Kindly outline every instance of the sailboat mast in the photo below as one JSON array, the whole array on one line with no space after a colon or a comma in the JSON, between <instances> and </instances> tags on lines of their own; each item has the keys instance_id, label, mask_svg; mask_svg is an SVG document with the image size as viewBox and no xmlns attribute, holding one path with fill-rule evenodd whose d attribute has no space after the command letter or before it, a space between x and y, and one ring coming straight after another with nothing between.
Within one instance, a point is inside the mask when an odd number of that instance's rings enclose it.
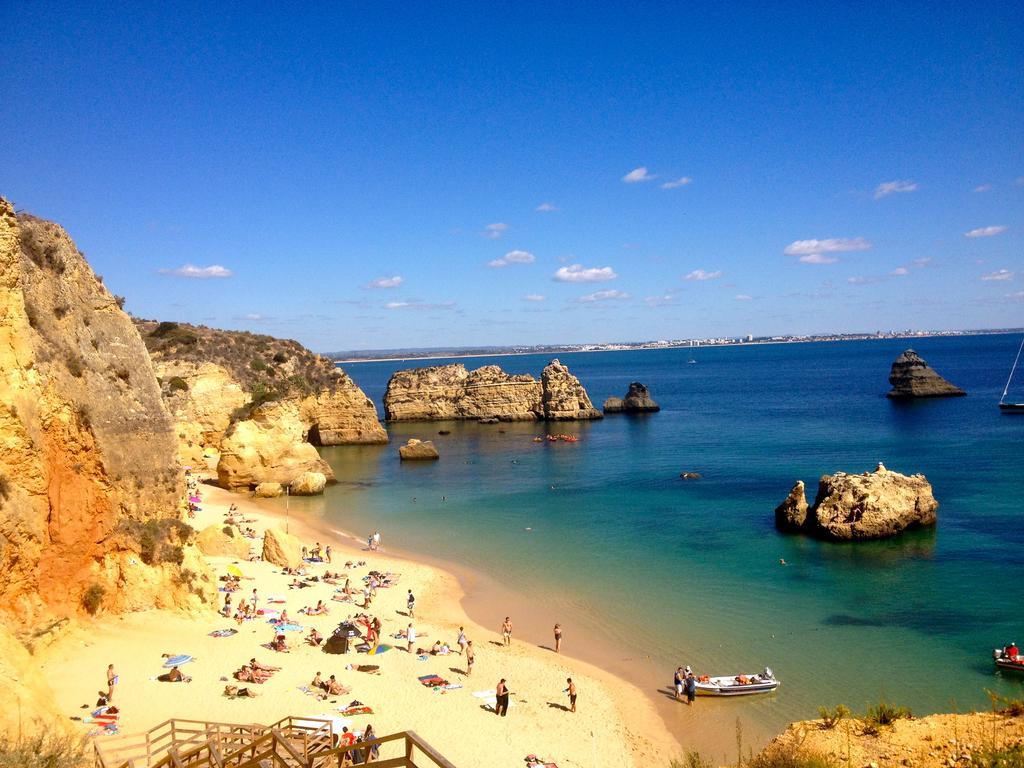
<instances>
[{"instance_id":1,"label":"sailboat mast","mask_svg":"<svg viewBox=\"0 0 1024 768\"><path fill-rule=\"evenodd\" d=\"M1006 396L1021 355L1021 351L1024 350L1024 340L1023 338L1013 365L1001 398L999 403L1002 403Z\"/></svg>"}]
</instances>

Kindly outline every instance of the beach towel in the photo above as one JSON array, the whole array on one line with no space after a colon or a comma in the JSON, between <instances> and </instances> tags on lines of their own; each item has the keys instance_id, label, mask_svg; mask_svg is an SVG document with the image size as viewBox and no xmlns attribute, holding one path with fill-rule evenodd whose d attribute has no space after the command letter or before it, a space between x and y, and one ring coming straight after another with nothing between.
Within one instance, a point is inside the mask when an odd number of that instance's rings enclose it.
<instances>
[{"instance_id":1,"label":"beach towel","mask_svg":"<svg viewBox=\"0 0 1024 768\"><path fill-rule=\"evenodd\" d=\"M224 629L215 630L209 633L209 636L217 638L229 637L237 634L237 630L232 628Z\"/></svg>"},{"instance_id":2,"label":"beach towel","mask_svg":"<svg viewBox=\"0 0 1024 768\"><path fill-rule=\"evenodd\" d=\"M394 647L386 644L380 644L373 648L368 651L368 655L372 656L379 655L385 653Z\"/></svg>"},{"instance_id":3,"label":"beach towel","mask_svg":"<svg viewBox=\"0 0 1024 768\"><path fill-rule=\"evenodd\" d=\"M448 681L435 674L425 675L417 678L424 686L428 687L443 686L448 684Z\"/></svg>"},{"instance_id":4,"label":"beach towel","mask_svg":"<svg viewBox=\"0 0 1024 768\"><path fill-rule=\"evenodd\" d=\"M450 683L443 686L443 690L454 690L461 689L463 686L459 683Z\"/></svg>"},{"instance_id":5,"label":"beach towel","mask_svg":"<svg viewBox=\"0 0 1024 768\"><path fill-rule=\"evenodd\" d=\"M374 711L372 707L364 705L360 705L358 706L351 706L343 708L338 707L338 710L342 716L347 717L358 715L363 715L374 714Z\"/></svg>"},{"instance_id":6,"label":"beach towel","mask_svg":"<svg viewBox=\"0 0 1024 768\"><path fill-rule=\"evenodd\" d=\"M269 596L266 601L270 604L282 604L286 603L286 599L283 597L274 595L276 596Z\"/></svg>"},{"instance_id":7,"label":"beach towel","mask_svg":"<svg viewBox=\"0 0 1024 768\"><path fill-rule=\"evenodd\" d=\"M163 668L170 668L188 663L195 660L192 656L184 654L172 656L166 659L163 664Z\"/></svg>"},{"instance_id":8,"label":"beach towel","mask_svg":"<svg viewBox=\"0 0 1024 768\"><path fill-rule=\"evenodd\" d=\"M379 665L359 665L354 668L359 672L372 673L378 673L380 669Z\"/></svg>"},{"instance_id":9,"label":"beach towel","mask_svg":"<svg viewBox=\"0 0 1024 768\"><path fill-rule=\"evenodd\" d=\"M303 631L304 627L300 625L292 623L277 624L277 630L282 631Z\"/></svg>"}]
</instances>

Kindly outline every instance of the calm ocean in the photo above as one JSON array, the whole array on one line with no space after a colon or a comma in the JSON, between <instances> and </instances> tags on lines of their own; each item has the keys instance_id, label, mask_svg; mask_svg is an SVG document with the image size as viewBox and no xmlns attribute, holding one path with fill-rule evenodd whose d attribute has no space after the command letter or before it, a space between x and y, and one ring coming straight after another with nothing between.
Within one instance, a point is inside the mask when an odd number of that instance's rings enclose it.
<instances>
[{"instance_id":1,"label":"calm ocean","mask_svg":"<svg viewBox=\"0 0 1024 768\"><path fill-rule=\"evenodd\" d=\"M629 674L656 698L677 664L690 664L700 673L754 672L769 664L784 683L775 695L743 700L699 701L700 718L743 719L754 742L791 720L814 717L818 706L845 702L856 710L883 697L922 713L989 706L985 689L1022 697L1024 684L993 672L991 648L1024 637L1024 478L1024 416L1004 416L995 407L1021 338L994 336L699 348L692 366L686 350L567 354L559 356L584 383L596 406L635 380L646 383L663 410L646 417L612 416L600 422L552 425L552 431L579 435L579 443L535 444L543 425L391 424L391 446L325 449L340 481L321 501L292 500L292 505L358 534L380 528L387 543L432 555L502 579L564 619L567 640L588 632L634 654L609 660L608 668ZM879 460L895 471L926 474L940 503L938 527L883 542L834 545L778 534L772 515L797 478L805 480L812 498L822 473L870 471ZM903 404L885 399L890 362L908 346L917 350L938 372L969 391L968 397ZM345 365L345 369L379 406L391 372L420 364L396 361ZM396 445L412 436L436 440L440 462L400 465ZM511 373L539 374L548 357L514 356L460 361L471 367L494 363ZM669 715L698 747L719 749L694 735L692 715ZM681 471L701 472L703 480L682 481ZM500 622L502 607L496 606L487 626Z\"/></svg>"}]
</instances>

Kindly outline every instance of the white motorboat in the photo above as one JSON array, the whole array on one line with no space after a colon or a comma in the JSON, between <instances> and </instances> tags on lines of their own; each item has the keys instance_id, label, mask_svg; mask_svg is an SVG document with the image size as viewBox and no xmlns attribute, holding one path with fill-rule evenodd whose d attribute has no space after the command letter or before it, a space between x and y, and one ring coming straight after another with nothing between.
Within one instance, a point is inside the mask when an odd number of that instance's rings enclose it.
<instances>
[{"instance_id":1,"label":"white motorboat","mask_svg":"<svg viewBox=\"0 0 1024 768\"><path fill-rule=\"evenodd\" d=\"M775 677L771 669L766 667L764 671L758 674L709 677L699 677L696 684L696 695L711 696L733 696L759 694L771 692L777 689L781 683Z\"/></svg>"}]
</instances>

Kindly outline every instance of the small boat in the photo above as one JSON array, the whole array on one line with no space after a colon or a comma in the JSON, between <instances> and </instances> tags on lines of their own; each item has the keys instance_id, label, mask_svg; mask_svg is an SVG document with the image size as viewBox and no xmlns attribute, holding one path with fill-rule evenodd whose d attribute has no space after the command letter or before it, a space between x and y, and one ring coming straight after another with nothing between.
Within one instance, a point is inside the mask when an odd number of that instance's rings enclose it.
<instances>
[{"instance_id":1,"label":"small boat","mask_svg":"<svg viewBox=\"0 0 1024 768\"><path fill-rule=\"evenodd\" d=\"M995 666L1000 670L1022 674L1024 674L1024 656L1019 655L1011 656L1007 654L1006 649L993 649L993 655Z\"/></svg>"},{"instance_id":2,"label":"small boat","mask_svg":"<svg viewBox=\"0 0 1024 768\"><path fill-rule=\"evenodd\" d=\"M766 667L764 671L759 674L711 677L703 676L697 679L696 690L697 695L710 696L733 696L758 694L771 692L777 689L781 683L775 678L771 669Z\"/></svg>"},{"instance_id":3,"label":"small boat","mask_svg":"<svg viewBox=\"0 0 1024 768\"><path fill-rule=\"evenodd\" d=\"M1020 346L1005 387L999 402L999 407L1002 413L1024 413L1024 402L1019 401L1015 402L1006 402L1006 398L1017 366L1021 356L1021 351L1024 350L1024 340L1023 338Z\"/></svg>"},{"instance_id":4,"label":"small boat","mask_svg":"<svg viewBox=\"0 0 1024 768\"><path fill-rule=\"evenodd\" d=\"M689 356L687 362L689 364L696 364L697 362L693 354L693 349L694 343L692 339L690 342Z\"/></svg>"}]
</instances>

